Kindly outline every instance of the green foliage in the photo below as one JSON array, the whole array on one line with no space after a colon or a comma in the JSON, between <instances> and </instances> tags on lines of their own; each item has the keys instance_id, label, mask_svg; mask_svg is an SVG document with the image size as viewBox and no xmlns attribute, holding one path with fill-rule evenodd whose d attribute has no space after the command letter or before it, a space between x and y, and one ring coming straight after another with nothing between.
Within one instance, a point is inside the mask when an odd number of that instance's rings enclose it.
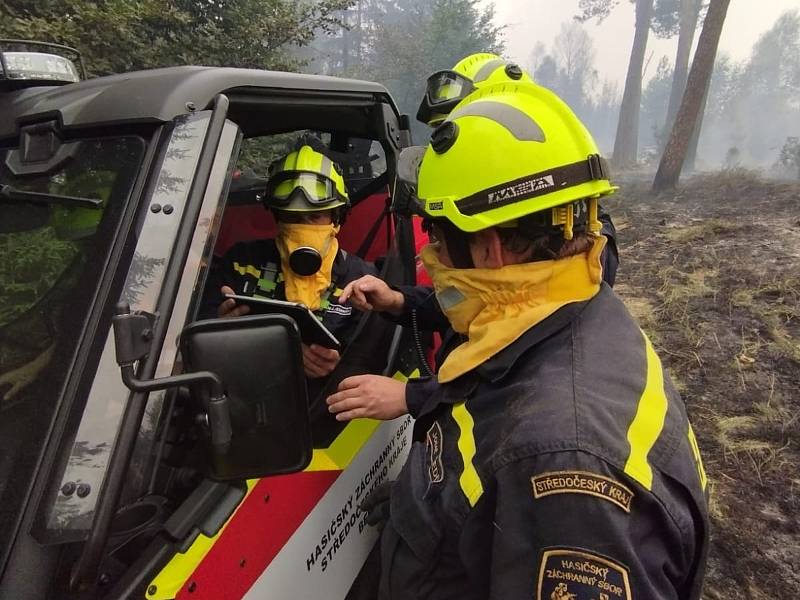
<instances>
[{"instance_id":1,"label":"green foliage","mask_svg":"<svg viewBox=\"0 0 800 600\"><path fill-rule=\"evenodd\" d=\"M783 13L769 30L762 35L754 46L749 63L744 73L745 83L755 91L764 94L782 93L787 95L800 96L800 10L795 9Z\"/></svg>"},{"instance_id":2,"label":"green foliage","mask_svg":"<svg viewBox=\"0 0 800 600\"><path fill-rule=\"evenodd\" d=\"M614 8L618 5L620 0L579 0L579 7L580 14L575 18L579 21L583 22L595 19L600 23L611 14Z\"/></svg>"},{"instance_id":3,"label":"green foliage","mask_svg":"<svg viewBox=\"0 0 800 600\"><path fill-rule=\"evenodd\" d=\"M614 128L619 109L619 99L616 84L607 79L600 80L595 63L595 50L593 41L584 26L573 20L561 24L560 31L549 50L541 42L537 43L530 55L528 67L537 82L557 93L578 116L587 127L600 147L605 150L613 144Z\"/></svg>"},{"instance_id":4,"label":"green foliage","mask_svg":"<svg viewBox=\"0 0 800 600\"><path fill-rule=\"evenodd\" d=\"M687 0L655 0L651 25L651 29L658 38L669 39L679 34L680 30L681 6ZM708 0L689 0L693 5L698 17L695 24L696 27L702 24L705 13L708 8Z\"/></svg>"},{"instance_id":5,"label":"green foliage","mask_svg":"<svg viewBox=\"0 0 800 600\"><path fill-rule=\"evenodd\" d=\"M377 81L387 86L398 104L401 111L414 116L424 91L427 78L433 71L450 68L461 59L476 52L503 52L502 28L494 24L494 8L481 0L356 0L348 10L338 13L343 25L333 36L318 40L313 44L310 70L327 74ZM427 135L428 130L411 119L418 140Z\"/></svg>"},{"instance_id":6,"label":"green foliage","mask_svg":"<svg viewBox=\"0 0 800 600\"><path fill-rule=\"evenodd\" d=\"M681 0L655 0L653 10L651 28L657 37L668 39L673 37L679 33L679 28L680 6Z\"/></svg>"},{"instance_id":7,"label":"green foliage","mask_svg":"<svg viewBox=\"0 0 800 600\"><path fill-rule=\"evenodd\" d=\"M57 240L51 228L46 227L27 232L0 234L0 253L3 257L0 267L0 327L7 324L23 314L49 291L78 253L75 242Z\"/></svg>"},{"instance_id":8,"label":"green foliage","mask_svg":"<svg viewBox=\"0 0 800 600\"><path fill-rule=\"evenodd\" d=\"M763 33L753 47L748 59L737 64L723 55L717 58L711 83L708 105L714 109L707 111L700 143L701 155L715 162L724 162L725 153L731 146L740 149L742 163L774 167L777 153L789 136L800 136L800 43L800 11L794 9L783 13L768 30Z\"/></svg>"},{"instance_id":9,"label":"green foliage","mask_svg":"<svg viewBox=\"0 0 800 600\"><path fill-rule=\"evenodd\" d=\"M283 134L278 134L262 137L245 139L242 144L240 153L237 163L237 168L244 170L250 170L261 176L266 176L269 166L273 161L295 149L298 142L303 132L292 132Z\"/></svg>"},{"instance_id":10,"label":"green foliage","mask_svg":"<svg viewBox=\"0 0 800 600\"><path fill-rule=\"evenodd\" d=\"M69 0L0 0L0 37L4 37L56 42L75 47L82 52L90 74L101 75L155 67L189 64L219 65L255 68L290 69L299 66L291 54L291 48L308 44L316 33L330 31L338 25L335 12L351 4L352 0L322 0L315 2L296 2L285 0L101 0L94 2L73 2Z\"/></svg>"},{"instance_id":11,"label":"green foliage","mask_svg":"<svg viewBox=\"0 0 800 600\"><path fill-rule=\"evenodd\" d=\"M670 39L679 33L679 25L681 0L655 0L652 14L651 29L658 38ZM575 17L580 23L596 19L599 25L619 4L621 0L579 0L579 14ZM632 4L636 0L630 0Z\"/></svg>"},{"instance_id":12,"label":"green foliage","mask_svg":"<svg viewBox=\"0 0 800 600\"><path fill-rule=\"evenodd\" d=\"M398 102L401 111L414 116L424 91L426 79L434 71L450 68L465 56L478 52L490 52L499 53L503 52L502 28L493 23L494 9L492 5L482 7L480 0L385 0L380 7L383 17L373 23L369 44L362 63L352 75L384 83ZM427 131L419 127L416 133L423 134Z\"/></svg>"}]
</instances>

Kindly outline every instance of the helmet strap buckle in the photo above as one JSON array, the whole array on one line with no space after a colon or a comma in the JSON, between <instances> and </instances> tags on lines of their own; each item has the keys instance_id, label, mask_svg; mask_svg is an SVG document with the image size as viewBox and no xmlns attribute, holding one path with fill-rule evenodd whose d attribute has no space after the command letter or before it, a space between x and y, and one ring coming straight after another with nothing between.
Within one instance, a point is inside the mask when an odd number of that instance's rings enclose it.
<instances>
[{"instance_id":1,"label":"helmet strap buckle","mask_svg":"<svg viewBox=\"0 0 800 600\"><path fill-rule=\"evenodd\" d=\"M573 203L571 203L551 208L552 224L555 226L561 226L563 230L563 235L564 239L569 240L573 239L574 233L574 207Z\"/></svg>"},{"instance_id":2,"label":"helmet strap buckle","mask_svg":"<svg viewBox=\"0 0 800 600\"><path fill-rule=\"evenodd\" d=\"M599 180L608 179L609 176L604 165L605 162L599 154L592 154L588 156L588 167L591 180Z\"/></svg>"},{"instance_id":3,"label":"helmet strap buckle","mask_svg":"<svg viewBox=\"0 0 800 600\"><path fill-rule=\"evenodd\" d=\"M595 235L600 235L602 228L602 224L599 220L599 201L598 197L591 197L586 200L588 207L588 228L591 233Z\"/></svg>"}]
</instances>

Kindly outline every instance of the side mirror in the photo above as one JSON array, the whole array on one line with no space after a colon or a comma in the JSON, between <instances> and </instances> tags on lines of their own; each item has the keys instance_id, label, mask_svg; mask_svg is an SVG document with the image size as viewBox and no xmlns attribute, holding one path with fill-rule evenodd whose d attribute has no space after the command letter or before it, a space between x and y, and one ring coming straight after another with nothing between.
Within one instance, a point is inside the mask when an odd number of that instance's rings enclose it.
<instances>
[{"instance_id":1,"label":"side mirror","mask_svg":"<svg viewBox=\"0 0 800 600\"><path fill-rule=\"evenodd\" d=\"M212 372L222 381L225 389L230 426L230 443L223 453L212 437L214 423L204 423L207 475L215 480L237 480L300 471L311 461L312 447L306 383L303 371L300 335L295 322L287 316L274 314L199 321L186 326L181 335L181 346L185 373ZM210 409L214 399L209 386L194 386L193 396L199 398L206 420L214 417Z\"/></svg>"},{"instance_id":2,"label":"side mirror","mask_svg":"<svg viewBox=\"0 0 800 600\"><path fill-rule=\"evenodd\" d=\"M421 213L420 204L417 195L417 180L420 165L427 148L423 146L411 146L401 150L398 157L396 177L392 191L392 211L405 215Z\"/></svg>"}]
</instances>

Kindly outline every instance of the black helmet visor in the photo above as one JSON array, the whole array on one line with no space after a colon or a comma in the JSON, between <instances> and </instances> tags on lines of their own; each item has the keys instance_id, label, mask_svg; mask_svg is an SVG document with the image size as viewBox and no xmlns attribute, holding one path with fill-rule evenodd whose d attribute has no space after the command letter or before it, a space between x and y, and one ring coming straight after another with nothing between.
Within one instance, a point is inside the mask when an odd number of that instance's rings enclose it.
<instances>
[{"instance_id":1,"label":"black helmet visor","mask_svg":"<svg viewBox=\"0 0 800 600\"><path fill-rule=\"evenodd\" d=\"M418 110L417 117L419 121L429 124L438 117L444 117L463 99L476 89L473 82L468 78L454 71L444 69L429 76L425 94Z\"/></svg>"}]
</instances>

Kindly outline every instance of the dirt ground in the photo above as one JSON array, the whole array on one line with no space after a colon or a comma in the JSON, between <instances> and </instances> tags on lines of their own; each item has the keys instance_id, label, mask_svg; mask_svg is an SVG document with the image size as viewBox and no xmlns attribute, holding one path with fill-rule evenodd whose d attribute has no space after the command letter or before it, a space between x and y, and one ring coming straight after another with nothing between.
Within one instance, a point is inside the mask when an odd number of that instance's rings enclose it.
<instances>
[{"instance_id":1,"label":"dirt ground","mask_svg":"<svg viewBox=\"0 0 800 600\"><path fill-rule=\"evenodd\" d=\"M604 203L618 227L621 262L616 288L649 335L686 401L704 459L711 492L712 541L704 595L705 599L795 599L800 591L800 337L800 184L764 181L751 173L730 171L686 179L677 192L655 196L649 191L650 179L628 177L617 194Z\"/></svg>"}]
</instances>

